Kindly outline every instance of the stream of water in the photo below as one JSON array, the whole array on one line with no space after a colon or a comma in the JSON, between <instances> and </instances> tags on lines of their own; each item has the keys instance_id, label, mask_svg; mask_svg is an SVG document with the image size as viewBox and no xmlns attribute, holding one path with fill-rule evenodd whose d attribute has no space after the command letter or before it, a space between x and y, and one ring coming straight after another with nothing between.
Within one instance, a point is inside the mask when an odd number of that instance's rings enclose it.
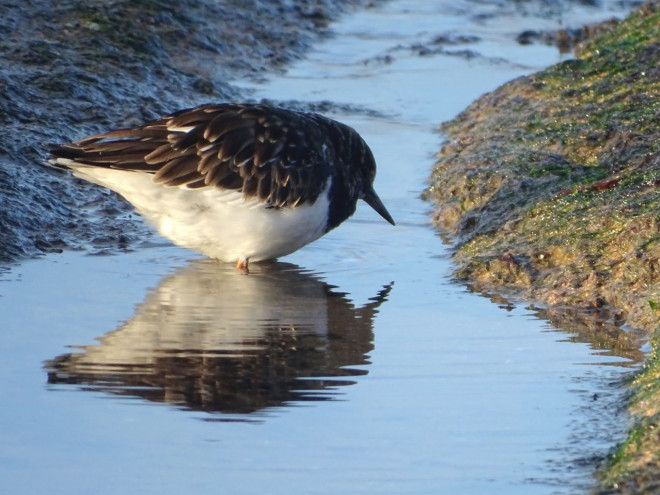
<instances>
[{"instance_id":1,"label":"stream of water","mask_svg":"<svg viewBox=\"0 0 660 495\"><path fill-rule=\"evenodd\" d=\"M633 362L554 328L529 307L494 303L451 281L452 264L447 248L429 224L431 206L419 199L442 137L434 130L486 90L562 59L555 47L517 45L514 34L526 28L558 27L558 17L533 17L503 2L396 0L347 17L333 27L334 35L282 75L258 82L239 82L258 98L327 104L335 117L355 127L371 146L379 166L375 188L398 224L393 228L362 203L351 220L315 243L273 264L252 265L250 276L163 242L117 256L94 256L71 252L17 265L0 280L0 311L6 331L0 334L0 426L0 481L11 494L212 493L251 494L582 494L592 486L594 466L623 435L626 421L618 415L623 389L618 384ZM583 5L561 14L591 21L609 14Z\"/></svg>"}]
</instances>

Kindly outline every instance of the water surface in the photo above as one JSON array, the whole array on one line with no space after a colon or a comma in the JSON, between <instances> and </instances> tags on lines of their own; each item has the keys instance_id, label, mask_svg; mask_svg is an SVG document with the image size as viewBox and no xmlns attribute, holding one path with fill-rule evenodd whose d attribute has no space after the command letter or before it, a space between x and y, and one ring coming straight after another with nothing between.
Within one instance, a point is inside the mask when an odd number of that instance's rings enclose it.
<instances>
[{"instance_id":1,"label":"water surface","mask_svg":"<svg viewBox=\"0 0 660 495\"><path fill-rule=\"evenodd\" d=\"M275 263L254 265L249 276L163 242L117 256L93 256L72 252L18 265L0 283L0 312L5 330L1 335L0 481L12 493L301 493L520 494L585 493L592 484L593 463L621 438L626 419L617 416L621 380L639 353L632 344L625 358L551 326L534 309L504 302L496 304L450 281L452 267L447 248L429 225L429 206L418 199L442 138L434 130L480 94L513 77L535 70L562 58L553 47L516 45L513 34L527 23L557 25L557 18L530 18L501 3L397 1L351 16L334 27L337 34L282 76L259 83L242 83L258 97L316 103L328 100L334 116L356 127L372 147L380 168L375 187L398 224L392 227L362 203L352 220L315 243ZM603 12L582 7L561 16L585 14L592 19Z\"/></svg>"}]
</instances>

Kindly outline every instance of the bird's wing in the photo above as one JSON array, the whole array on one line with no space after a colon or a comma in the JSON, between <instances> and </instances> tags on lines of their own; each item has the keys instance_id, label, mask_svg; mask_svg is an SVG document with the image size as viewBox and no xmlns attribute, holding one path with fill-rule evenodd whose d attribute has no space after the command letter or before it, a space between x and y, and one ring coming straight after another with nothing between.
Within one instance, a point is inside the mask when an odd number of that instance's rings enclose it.
<instances>
[{"instance_id":1,"label":"bird's wing","mask_svg":"<svg viewBox=\"0 0 660 495\"><path fill-rule=\"evenodd\" d=\"M56 162L73 169L76 164L151 173L155 182L168 186L195 188L214 187L224 189L240 190L246 198L256 198L273 206L293 206L316 199L326 185L329 176L333 151L323 128L324 122L316 116L259 105L207 105L181 111L136 128L112 131L86 138L71 144L58 146L51 150Z\"/></svg>"}]
</instances>

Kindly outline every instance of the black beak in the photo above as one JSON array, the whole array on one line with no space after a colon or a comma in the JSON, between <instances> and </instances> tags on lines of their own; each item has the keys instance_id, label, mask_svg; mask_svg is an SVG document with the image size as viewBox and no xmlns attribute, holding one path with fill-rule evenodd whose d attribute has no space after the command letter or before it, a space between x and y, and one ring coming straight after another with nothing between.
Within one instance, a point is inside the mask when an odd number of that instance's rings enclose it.
<instances>
[{"instance_id":1,"label":"black beak","mask_svg":"<svg viewBox=\"0 0 660 495\"><path fill-rule=\"evenodd\" d=\"M364 193L362 199L376 211L380 215L391 224L395 226L395 223L391 216L374 190L370 189Z\"/></svg>"}]
</instances>

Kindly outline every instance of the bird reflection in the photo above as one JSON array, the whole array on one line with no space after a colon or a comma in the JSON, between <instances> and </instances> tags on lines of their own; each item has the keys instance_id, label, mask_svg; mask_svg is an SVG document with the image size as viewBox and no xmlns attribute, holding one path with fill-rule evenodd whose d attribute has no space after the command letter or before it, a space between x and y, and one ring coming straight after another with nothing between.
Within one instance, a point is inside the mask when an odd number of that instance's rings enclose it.
<instances>
[{"instance_id":1,"label":"bird reflection","mask_svg":"<svg viewBox=\"0 0 660 495\"><path fill-rule=\"evenodd\" d=\"M151 291L130 321L99 339L99 344L83 347L82 351L59 356L45 364L50 384L74 384L86 389L142 398L195 410L229 414L247 414L269 407L300 401L328 400L337 395L336 387L356 383L352 377L368 373L362 366L369 364L368 354L373 348L373 320L378 308L386 299L392 285L386 286L363 307L357 308L341 293L315 276L294 265L283 263L269 263L255 266L247 277L228 265L199 259L164 279L159 286Z\"/></svg>"}]
</instances>

